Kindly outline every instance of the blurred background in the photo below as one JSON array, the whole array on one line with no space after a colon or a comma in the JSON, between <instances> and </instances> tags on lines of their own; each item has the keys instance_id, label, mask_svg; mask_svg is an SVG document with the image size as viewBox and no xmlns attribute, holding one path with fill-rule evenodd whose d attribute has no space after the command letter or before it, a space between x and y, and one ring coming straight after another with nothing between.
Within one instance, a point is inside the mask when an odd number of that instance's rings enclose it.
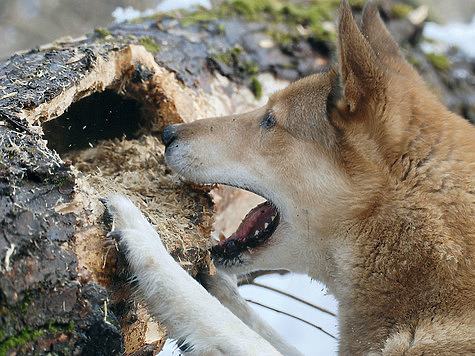
<instances>
[{"instance_id":1,"label":"blurred background","mask_svg":"<svg viewBox=\"0 0 475 356\"><path fill-rule=\"evenodd\" d=\"M165 11L199 5L209 8L222 0L37 0L0 0L0 59L6 59L15 52L44 44L66 36L78 37L99 27L105 27L113 23L161 11ZM461 47L465 47L465 52L471 57L475 57L475 0L415 0L410 2L415 6L425 5L429 7L429 24L424 35ZM257 306L252 306L293 344L307 355L334 355L337 350L337 342L317 329L282 314ZM337 335L337 318L295 301L287 297L260 287L249 285L240 288L245 297L305 319L323 328L332 334ZM288 274L283 276L264 276L257 280L261 283L284 290L336 313L337 304L333 297L327 294L324 286L304 276ZM167 341L167 346L161 355L179 355L172 343Z\"/></svg>"},{"instance_id":2,"label":"blurred background","mask_svg":"<svg viewBox=\"0 0 475 356\"><path fill-rule=\"evenodd\" d=\"M161 10L166 11L171 9L190 6L190 4L198 4L209 6L223 0L99 0L0 0L0 60L8 57L16 51L27 49L50 42L64 36L76 37L91 31L96 27L110 25L114 20L114 15L133 15L133 10L140 12ZM413 0L413 4L426 4L430 7L429 18L433 21L443 24L452 22L469 23L475 12L475 0Z\"/></svg>"}]
</instances>

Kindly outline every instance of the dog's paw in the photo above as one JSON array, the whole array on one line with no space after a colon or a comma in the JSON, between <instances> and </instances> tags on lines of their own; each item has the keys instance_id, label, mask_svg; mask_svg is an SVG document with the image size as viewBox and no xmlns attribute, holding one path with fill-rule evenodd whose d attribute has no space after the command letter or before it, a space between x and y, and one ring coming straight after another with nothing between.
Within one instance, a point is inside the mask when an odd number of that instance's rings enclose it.
<instances>
[{"instance_id":1,"label":"dog's paw","mask_svg":"<svg viewBox=\"0 0 475 356\"><path fill-rule=\"evenodd\" d=\"M158 234L142 214L138 208L126 197L118 195L114 195L105 201L108 213L112 219L112 230L106 235L116 240L119 244L132 268L136 271L141 269L148 258L159 261L162 256L168 255L164 247Z\"/></svg>"},{"instance_id":2,"label":"dog's paw","mask_svg":"<svg viewBox=\"0 0 475 356\"><path fill-rule=\"evenodd\" d=\"M104 200L108 213L111 217L113 221L113 230L121 230L135 228L139 228L143 225L143 221L146 221L138 208L127 198L123 196L119 195L112 195L106 200Z\"/></svg>"}]
</instances>

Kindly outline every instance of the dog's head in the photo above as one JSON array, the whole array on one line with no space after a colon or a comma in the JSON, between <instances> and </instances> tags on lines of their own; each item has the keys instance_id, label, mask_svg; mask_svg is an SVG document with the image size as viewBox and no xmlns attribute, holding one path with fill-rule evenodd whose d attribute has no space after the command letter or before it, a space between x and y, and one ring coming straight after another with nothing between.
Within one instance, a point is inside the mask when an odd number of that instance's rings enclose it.
<instances>
[{"instance_id":1,"label":"dog's head","mask_svg":"<svg viewBox=\"0 0 475 356\"><path fill-rule=\"evenodd\" d=\"M357 26L346 1L341 4L338 32L339 65L326 71L300 80L273 95L263 108L244 114L196 121L190 124L174 125L164 130L163 139L166 146L166 160L170 167L186 178L199 183L220 183L245 189L259 194L269 201L252 210L233 235L213 248L215 260L237 272L254 269L286 268L303 273L322 269L308 262L328 258L328 252L335 243L336 226L343 221L348 221L372 208L379 198L374 195L376 188L387 183L386 168L390 166L405 145L401 133L407 128L408 107L400 103L411 96L417 87L423 87L419 78L406 62L382 21L374 4L367 4L364 8L361 31Z\"/></svg>"}]
</instances>

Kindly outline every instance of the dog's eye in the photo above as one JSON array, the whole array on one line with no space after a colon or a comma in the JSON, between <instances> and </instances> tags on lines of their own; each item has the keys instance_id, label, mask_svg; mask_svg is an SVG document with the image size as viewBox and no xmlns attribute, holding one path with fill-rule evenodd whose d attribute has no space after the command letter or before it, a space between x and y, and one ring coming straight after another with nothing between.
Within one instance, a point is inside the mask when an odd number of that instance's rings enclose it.
<instances>
[{"instance_id":1,"label":"dog's eye","mask_svg":"<svg viewBox=\"0 0 475 356\"><path fill-rule=\"evenodd\" d=\"M277 124L276 123L274 116L271 114L266 114L266 115L264 119L261 124L264 128L268 129L273 127Z\"/></svg>"}]
</instances>

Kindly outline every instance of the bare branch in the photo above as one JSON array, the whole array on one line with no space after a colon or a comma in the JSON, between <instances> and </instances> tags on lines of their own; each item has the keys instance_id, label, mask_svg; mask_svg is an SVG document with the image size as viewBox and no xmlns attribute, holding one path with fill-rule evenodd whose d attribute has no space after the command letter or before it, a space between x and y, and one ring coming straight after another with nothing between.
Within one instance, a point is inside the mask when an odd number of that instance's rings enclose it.
<instances>
[{"instance_id":1,"label":"bare branch","mask_svg":"<svg viewBox=\"0 0 475 356\"><path fill-rule=\"evenodd\" d=\"M317 329L336 340L338 340L338 338L326 331L322 328L312 323L294 315L288 313L263 304L252 300L246 299L247 302L251 303L282 314L290 317L300 321L309 325Z\"/></svg>"},{"instance_id":2,"label":"bare branch","mask_svg":"<svg viewBox=\"0 0 475 356\"><path fill-rule=\"evenodd\" d=\"M297 301L307 305L332 316L336 317L336 314L324 308L311 303L291 294L273 287L258 283L259 282L252 282L248 284L252 285L266 289L283 295L291 298Z\"/></svg>"}]
</instances>

